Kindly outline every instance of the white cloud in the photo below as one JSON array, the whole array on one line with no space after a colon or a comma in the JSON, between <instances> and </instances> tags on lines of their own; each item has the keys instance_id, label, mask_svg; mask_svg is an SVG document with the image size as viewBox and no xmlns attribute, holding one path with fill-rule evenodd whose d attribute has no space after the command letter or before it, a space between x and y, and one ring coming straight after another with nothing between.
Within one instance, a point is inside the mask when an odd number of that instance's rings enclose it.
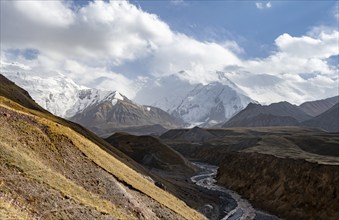
<instances>
[{"instance_id":1,"label":"white cloud","mask_svg":"<svg viewBox=\"0 0 339 220\"><path fill-rule=\"evenodd\" d=\"M271 2L267 2L266 4L266 8L271 8L272 6Z\"/></svg>"},{"instance_id":2,"label":"white cloud","mask_svg":"<svg viewBox=\"0 0 339 220\"><path fill-rule=\"evenodd\" d=\"M204 72L210 69L221 68L226 65L233 64L239 64L239 60L229 48L232 43L222 45L211 42L201 42L182 34L173 32L168 25L159 19L156 15L147 13L126 1L112 1L108 2L100 1L89 2L89 4L76 10L72 9L62 1L37 1L33 2L19 1L1 1L1 43L2 49L17 48L21 49L30 48L38 49L41 57L39 63L51 68L59 67L61 72L65 60L74 60L81 65L99 67L108 69L121 66L128 62L138 61L145 64L148 72L160 75L186 70L192 73L193 80L199 80L203 74L196 74L197 71ZM241 50L237 45L233 43L233 49ZM96 74L89 72L90 77L95 78ZM24 8L30 9L25 12Z\"/></svg>"},{"instance_id":3,"label":"white cloud","mask_svg":"<svg viewBox=\"0 0 339 220\"><path fill-rule=\"evenodd\" d=\"M255 4L257 9L261 9L260 10L264 9L268 9L272 7L272 6L271 2L263 3L265 2L256 2Z\"/></svg>"},{"instance_id":4,"label":"white cloud","mask_svg":"<svg viewBox=\"0 0 339 220\"><path fill-rule=\"evenodd\" d=\"M266 103L282 100L287 100L293 103L298 104L305 101L323 98L338 95L339 84L338 73L338 67L329 65L327 59L333 56L339 56L338 44L339 40L339 32L336 30L329 31L328 28L316 28L307 35L298 37L294 37L286 33L279 36L275 41L277 50L267 57L262 59L255 59L243 61L242 65L235 70L238 74L232 74L228 73L228 76L237 83L247 92L259 101Z\"/></svg>"},{"instance_id":5,"label":"white cloud","mask_svg":"<svg viewBox=\"0 0 339 220\"><path fill-rule=\"evenodd\" d=\"M269 85L261 85L257 91L250 88L252 82L262 83L263 78L259 74L268 74L274 78L264 77L268 84L277 85L273 82L286 81L286 85L294 89L288 90L293 95L284 98L291 100L303 100L327 94L329 97L338 87L338 67L334 67L328 64L327 59L332 56L338 55L338 30L331 28L318 27L303 36L296 37L286 33L281 35L275 40L276 48L268 57L261 59L242 60L237 56L245 51L234 41L228 41L220 43L199 41L186 35L172 31L169 26L156 15L145 12L126 1L98 1L90 2L85 6L75 9L65 1L1 1L1 59L7 62L16 61L30 67L35 71L46 74L53 70L66 74L78 83L88 86L107 89L118 89L132 99L135 92L131 86L133 79L141 75L149 74L163 76L183 71L179 77L193 83L206 83L216 80L215 70L221 70L232 66L239 70L240 75L246 72L246 77L232 75L232 79L242 85L246 91L257 95L259 101L264 100L271 102L285 97L279 92L284 92L279 86L272 98L266 99ZM39 51L37 58L32 60L25 59L23 55L14 57L9 55L8 49L27 49L28 47ZM271 2L257 2L256 7L260 9L268 9L272 7ZM132 74L127 75L118 68L127 68ZM301 78L299 74L311 74L312 77Z\"/></svg>"},{"instance_id":6,"label":"white cloud","mask_svg":"<svg viewBox=\"0 0 339 220\"><path fill-rule=\"evenodd\" d=\"M74 18L75 16L72 10L59 1L33 1L27 0L29 1L13 1L13 6L19 11L23 18L24 18L31 22L36 23L40 25L51 26L66 27L70 25L74 22ZM53 10L45 10L49 8Z\"/></svg>"},{"instance_id":7,"label":"white cloud","mask_svg":"<svg viewBox=\"0 0 339 220\"><path fill-rule=\"evenodd\" d=\"M248 71L255 73L266 73L282 75L288 73L293 74L318 72L324 75L331 77L335 76L338 70L328 65L327 58L338 55L339 53L338 49L339 33L338 31L333 31L329 33L325 32L319 32L317 36L310 37L310 36L293 37L286 33L279 36L275 41L278 50L267 58L261 59L251 60L244 62L244 68Z\"/></svg>"}]
</instances>

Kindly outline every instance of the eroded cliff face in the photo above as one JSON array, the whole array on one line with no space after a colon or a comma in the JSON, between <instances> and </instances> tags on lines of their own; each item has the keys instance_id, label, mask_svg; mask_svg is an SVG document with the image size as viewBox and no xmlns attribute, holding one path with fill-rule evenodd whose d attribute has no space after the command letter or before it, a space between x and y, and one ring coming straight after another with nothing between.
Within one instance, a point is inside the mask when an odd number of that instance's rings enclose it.
<instances>
[{"instance_id":1,"label":"eroded cliff face","mask_svg":"<svg viewBox=\"0 0 339 220\"><path fill-rule=\"evenodd\" d=\"M220 166L217 178L219 184L236 191L251 201L253 205L276 214L281 217L288 219L339 219L339 166L317 164L298 159L283 158L279 158L269 155L254 153L227 153Z\"/></svg>"}]
</instances>

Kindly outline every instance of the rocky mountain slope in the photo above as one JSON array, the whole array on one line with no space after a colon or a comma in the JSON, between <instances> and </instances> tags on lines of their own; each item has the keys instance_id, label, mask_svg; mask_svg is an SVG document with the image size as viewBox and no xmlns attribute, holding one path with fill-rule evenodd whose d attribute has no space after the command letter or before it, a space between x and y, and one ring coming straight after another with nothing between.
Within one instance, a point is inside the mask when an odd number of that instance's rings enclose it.
<instances>
[{"instance_id":1,"label":"rocky mountain slope","mask_svg":"<svg viewBox=\"0 0 339 220\"><path fill-rule=\"evenodd\" d=\"M267 106L262 106L264 105L250 103L246 108L233 117L222 126L225 127L254 127L277 126L292 126L299 125L300 122L307 120L312 117L308 115L299 107L291 104L287 102L280 102L278 103L274 103Z\"/></svg>"},{"instance_id":2,"label":"rocky mountain slope","mask_svg":"<svg viewBox=\"0 0 339 220\"><path fill-rule=\"evenodd\" d=\"M303 121L303 125L310 127L322 129L326 131L333 132L339 132L339 103L336 104L328 110L321 114L311 119L304 122Z\"/></svg>"},{"instance_id":3,"label":"rocky mountain slope","mask_svg":"<svg viewBox=\"0 0 339 220\"><path fill-rule=\"evenodd\" d=\"M185 203L158 187L144 177L147 173L143 168L125 155L89 131L78 125L54 116L42 109L22 90L1 75L0 82L0 209L0 216L4 219L12 218L17 219L193 219L204 219L201 215L188 207Z\"/></svg>"},{"instance_id":4,"label":"rocky mountain slope","mask_svg":"<svg viewBox=\"0 0 339 220\"><path fill-rule=\"evenodd\" d=\"M98 134L103 135L111 134L113 130L118 128L137 127L149 125L155 125L159 124L168 128L174 128L183 125L182 121L170 115L164 111L156 107L139 105L130 100L118 92L113 92L103 100L97 104L89 106L81 112L70 118L70 120L80 124L94 131Z\"/></svg>"},{"instance_id":5,"label":"rocky mountain slope","mask_svg":"<svg viewBox=\"0 0 339 220\"><path fill-rule=\"evenodd\" d=\"M299 106L303 111L309 115L314 117L319 115L323 113L328 110L336 104L339 103L339 96L329 98L320 100L306 102L302 104Z\"/></svg>"}]
</instances>

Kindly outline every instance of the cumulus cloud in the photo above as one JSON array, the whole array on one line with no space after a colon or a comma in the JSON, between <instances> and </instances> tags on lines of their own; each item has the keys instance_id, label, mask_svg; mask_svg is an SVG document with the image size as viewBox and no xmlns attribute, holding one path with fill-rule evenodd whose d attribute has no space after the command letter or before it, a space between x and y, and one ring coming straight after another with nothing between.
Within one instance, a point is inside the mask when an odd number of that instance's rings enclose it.
<instances>
[{"instance_id":1,"label":"cumulus cloud","mask_svg":"<svg viewBox=\"0 0 339 220\"><path fill-rule=\"evenodd\" d=\"M255 73L267 73L283 75L287 73L291 74L310 73L319 72L317 73L334 77L335 77L338 69L327 64L327 59L331 57L339 54L338 48L339 32L335 30L330 32L320 31L317 35L309 36L293 37L286 33L279 36L275 41L277 47L277 51L265 59L261 59L251 60L244 62L244 68L248 71Z\"/></svg>"},{"instance_id":2,"label":"cumulus cloud","mask_svg":"<svg viewBox=\"0 0 339 220\"><path fill-rule=\"evenodd\" d=\"M281 100L287 100L293 103L298 104L305 101L323 98L338 95L339 84L338 73L338 66L333 66L328 63L328 59L339 54L338 46L339 38L339 32L332 29L330 32L328 28L317 28L310 31L309 35L294 37L286 33L279 36L275 39L276 51L266 58L260 59L255 59L243 61L242 65L230 70L226 69L228 77L240 85L243 90L252 95L253 98L265 103L269 103Z\"/></svg>"},{"instance_id":3,"label":"cumulus cloud","mask_svg":"<svg viewBox=\"0 0 339 220\"><path fill-rule=\"evenodd\" d=\"M107 89L118 89L132 99L135 93L131 85L138 76L144 76L148 74L163 76L180 72L179 77L192 83L206 83L217 80L215 70L232 69L239 70L240 75L231 75L232 79L251 93L255 93L250 84L256 82L260 84L262 77L254 79L258 75L266 74L273 77L263 77L273 85L280 80L288 82L297 98L308 98L307 92L316 94L332 94L338 87L337 67L331 66L327 60L331 57L338 55L338 30L322 28L314 29L303 36L297 37L286 33L281 35L275 40L276 50L272 52L270 56L260 59L242 60L238 55L245 52L235 41L227 41L220 43L199 41L189 36L174 31L156 15L148 13L126 1L94 1L80 7L75 7L70 1L1 1L1 59L7 62L15 61L30 67L35 72L46 74L55 71L66 74L78 83L88 86ZM271 2L257 2L256 7L260 9L267 9L272 7ZM260 85L262 92L257 96L264 101L262 95L267 87ZM28 57L25 51L34 51L33 56ZM279 88L275 99L282 98Z\"/></svg>"},{"instance_id":4,"label":"cumulus cloud","mask_svg":"<svg viewBox=\"0 0 339 220\"><path fill-rule=\"evenodd\" d=\"M200 80L203 72L210 69L221 68L226 65L233 64L239 64L239 60L233 52L225 46L211 42L201 42L183 34L173 32L167 24L159 19L157 15L145 12L126 1L95 1L75 10L69 5L62 1L1 1L1 45L4 50L11 48L23 49L28 48L33 48L40 52L40 65L44 59L50 68L57 66L64 68L62 64L67 60L73 60L84 66L112 69L123 65L127 62L132 63L136 60L140 63L144 63L148 72L158 75L163 75L184 70L192 73L190 77ZM89 75L94 79L97 75L88 68ZM236 48L234 42L232 48ZM200 70L200 75L196 73ZM73 78L76 77L70 73Z\"/></svg>"}]
</instances>

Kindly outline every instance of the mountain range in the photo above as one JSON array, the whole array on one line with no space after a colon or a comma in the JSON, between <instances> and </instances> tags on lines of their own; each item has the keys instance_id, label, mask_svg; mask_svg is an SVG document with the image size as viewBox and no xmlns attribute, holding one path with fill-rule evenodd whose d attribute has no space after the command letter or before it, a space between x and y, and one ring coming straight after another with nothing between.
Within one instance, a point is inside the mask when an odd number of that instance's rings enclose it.
<instances>
[{"instance_id":1,"label":"mountain range","mask_svg":"<svg viewBox=\"0 0 339 220\"><path fill-rule=\"evenodd\" d=\"M338 110L339 95L328 99L304 103L299 106L293 105L287 102L273 103L267 106L258 104L251 103L244 109L225 123L222 127L259 127L282 126L304 126L322 129L326 131L335 132L339 132L339 108ZM311 116L307 113L313 114Z\"/></svg>"},{"instance_id":2,"label":"mountain range","mask_svg":"<svg viewBox=\"0 0 339 220\"><path fill-rule=\"evenodd\" d=\"M226 127L293 126L316 126L317 122L306 122L330 109L339 101L339 96L326 99L306 102L298 106L285 102L273 103L269 105L262 105L252 99L237 85L230 80L224 72L216 72L218 81L205 84L196 84L180 79L185 76L184 70L178 75L171 75L159 78L140 78L135 82L136 96L131 100L119 91L106 91L77 85L74 81L59 73L50 74L45 77L34 74L32 75L17 64L12 64L16 67L16 71L8 70L3 71L4 75L28 91L32 98L44 108L54 114L81 124L102 136L107 136L116 131L129 131L135 134L160 134L168 129L183 127L192 127L196 126L205 127L219 126ZM318 128L332 131L335 125L327 127L323 125ZM334 119L334 123L338 121Z\"/></svg>"},{"instance_id":3,"label":"mountain range","mask_svg":"<svg viewBox=\"0 0 339 220\"><path fill-rule=\"evenodd\" d=\"M52 73L46 76L41 76L37 73L32 74L17 64L11 64L16 68L15 71L6 69L2 71L5 76L29 92L35 101L44 108L54 114L64 118L68 118L86 126L91 122L91 127L95 132L103 133L97 130L98 124L106 121L110 129L130 126L134 127L159 124L164 127L172 128L176 126L191 126L198 125L208 127L225 121L244 108L249 102L256 102L250 98L235 84L231 81L222 73L217 72L219 81L207 84L192 84L181 79L176 75L153 79L140 79L134 83L137 94L132 101L120 92L115 90L107 91L77 85L74 81L59 73ZM110 116L105 112L114 105L108 104L109 102L113 103L115 94L122 97L113 109L119 111L119 116L115 114ZM118 121L114 121L113 117L119 117ZM135 109L139 109L137 114Z\"/></svg>"}]
</instances>

